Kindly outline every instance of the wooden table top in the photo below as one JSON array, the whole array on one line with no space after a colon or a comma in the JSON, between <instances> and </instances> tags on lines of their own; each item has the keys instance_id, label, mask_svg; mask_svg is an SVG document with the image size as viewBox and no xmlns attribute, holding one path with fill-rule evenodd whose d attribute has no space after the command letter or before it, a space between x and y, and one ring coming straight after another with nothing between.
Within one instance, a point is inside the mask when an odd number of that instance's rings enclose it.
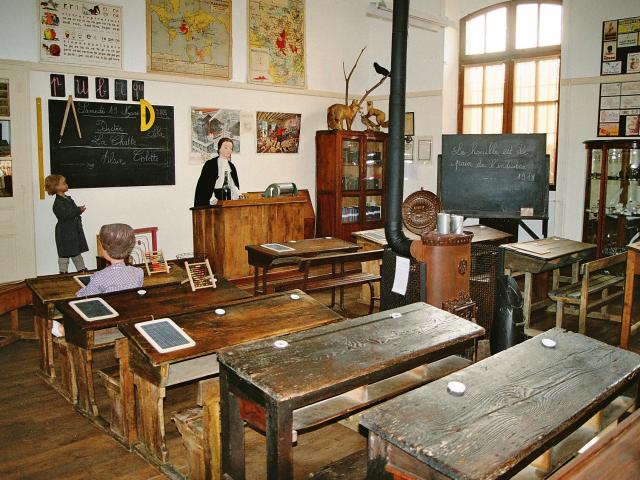
<instances>
[{"instance_id":1,"label":"wooden table top","mask_svg":"<svg viewBox=\"0 0 640 480\"><path fill-rule=\"evenodd\" d=\"M472 243L489 242L504 240L511 237L511 234L483 225L474 225L470 226L465 226L463 230L473 233ZM360 237L381 245L387 245L384 228L375 229L355 232L351 234L356 237ZM413 233L405 229L403 229L404 234L411 240L419 240L420 236Z\"/></svg>"},{"instance_id":2,"label":"wooden table top","mask_svg":"<svg viewBox=\"0 0 640 480\"><path fill-rule=\"evenodd\" d=\"M606 433L593 445L586 451L575 458L548 479L551 480L599 480L606 478L620 480L637 480L640 476L640 444L638 440L640 436L640 409L636 411L616 427Z\"/></svg>"},{"instance_id":3,"label":"wooden table top","mask_svg":"<svg viewBox=\"0 0 640 480\"><path fill-rule=\"evenodd\" d=\"M74 299L76 298L76 294L81 288L74 278L78 273L71 274L61 274L35 277L35 278L26 279L26 283L32 291L39 299L43 303ZM164 285L177 284L187 278L186 273L183 268L175 264L171 264L170 273L158 273L149 276L145 274L143 284L143 288L155 287ZM89 274L96 272L92 271Z\"/></svg>"},{"instance_id":4,"label":"wooden table top","mask_svg":"<svg viewBox=\"0 0 640 480\"><path fill-rule=\"evenodd\" d=\"M595 249L596 245L557 237L551 237L542 239L504 245L502 247L517 254L544 260L551 260L587 250Z\"/></svg>"},{"instance_id":5,"label":"wooden table top","mask_svg":"<svg viewBox=\"0 0 640 480\"><path fill-rule=\"evenodd\" d=\"M138 331L132 323L119 325L121 332L138 347L154 366L185 360L213 353L223 348L267 337L303 330L337 321L343 319L340 315L299 290L285 292L262 296L225 307L226 313L221 316L209 311L171 317L195 342L196 346L163 354L154 349ZM294 300L289 296L296 293L301 298Z\"/></svg>"},{"instance_id":6,"label":"wooden table top","mask_svg":"<svg viewBox=\"0 0 640 480\"><path fill-rule=\"evenodd\" d=\"M239 346L219 352L218 360L245 380L279 401L302 397L369 376L382 369L411 362L429 354L474 338L481 337L485 332L482 327L427 304L420 302L392 310L403 315L399 318L391 318L391 310L353 319L282 337L290 344L286 349L274 348L272 339Z\"/></svg>"},{"instance_id":7,"label":"wooden table top","mask_svg":"<svg viewBox=\"0 0 640 480\"><path fill-rule=\"evenodd\" d=\"M371 409L361 417L361 424L381 437L441 473L453 479L483 479L506 478L523 468L548 448L579 427L640 374L640 356L582 335L555 328L457 372ZM446 392L450 380L465 383L466 391L460 398ZM541 342L542 337L557 341L556 348L545 348Z\"/></svg>"},{"instance_id":8,"label":"wooden table top","mask_svg":"<svg viewBox=\"0 0 640 480\"><path fill-rule=\"evenodd\" d=\"M100 295L96 295L102 298L119 313L118 317L95 321L86 321L69 305L69 301L56 302L56 307L66 319L71 321L77 329L88 331L114 327L120 323L135 321L150 320L152 315L157 318L188 313L225 305L244 299L253 298L250 294L234 285L225 279L218 276L216 289L209 288L192 291L189 284L182 285L178 284L162 286L148 289L144 295L139 295L136 290Z\"/></svg>"},{"instance_id":9,"label":"wooden table top","mask_svg":"<svg viewBox=\"0 0 640 480\"><path fill-rule=\"evenodd\" d=\"M271 259L275 259L296 256L307 256L321 253L325 253L356 250L360 248L357 244L334 237L324 238L317 238L284 242L276 242L294 249L288 251L280 252L258 245L248 245L244 248L251 253L260 255Z\"/></svg>"}]
</instances>

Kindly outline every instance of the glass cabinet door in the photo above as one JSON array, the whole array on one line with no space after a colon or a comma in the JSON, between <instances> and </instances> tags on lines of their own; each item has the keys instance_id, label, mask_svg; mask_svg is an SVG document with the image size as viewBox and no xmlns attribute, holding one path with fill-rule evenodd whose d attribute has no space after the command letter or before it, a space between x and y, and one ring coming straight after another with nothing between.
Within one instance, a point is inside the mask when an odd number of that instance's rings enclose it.
<instances>
[{"instance_id":1,"label":"glass cabinet door","mask_svg":"<svg viewBox=\"0 0 640 480\"><path fill-rule=\"evenodd\" d=\"M359 201L360 197L355 196L353 197L342 197L342 224L355 223L359 223L360 219L359 205Z\"/></svg>"},{"instance_id":2,"label":"glass cabinet door","mask_svg":"<svg viewBox=\"0 0 640 480\"><path fill-rule=\"evenodd\" d=\"M366 196L365 204L366 206L366 211L365 220L368 222L377 222L382 220L382 196L379 195L375 196Z\"/></svg>"},{"instance_id":3,"label":"glass cabinet door","mask_svg":"<svg viewBox=\"0 0 640 480\"><path fill-rule=\"evenodd\" d=\"M342 140L342 189L348 191L360 190L360 144L359 140Z\"/></svg>"},{"instance_id":4,"label":"glass cabinet door","mask_svg":"<svg viewBox=\"0 0 640 480\"><path fill-rule=\"evenodd\" d=\"M583 241L590 243L596 243L597 239L598 214L599 204L600 181L602 174L602 150L593 149L590 156L591 170L588 187L589 194L585 208Z\"/></svg>"},{"instance_id":5,"label":"glass cabinet door","mask_svg":"<svg viewBox=\"0 0 640 480\"><path fill-rule=\"evenodd\" d=\"M383 176L384 154L384 142L376 140L367 140L366 149L366 160L365 183L365 190L375 190L383 188Z\"/></svg>"}]
</instances>

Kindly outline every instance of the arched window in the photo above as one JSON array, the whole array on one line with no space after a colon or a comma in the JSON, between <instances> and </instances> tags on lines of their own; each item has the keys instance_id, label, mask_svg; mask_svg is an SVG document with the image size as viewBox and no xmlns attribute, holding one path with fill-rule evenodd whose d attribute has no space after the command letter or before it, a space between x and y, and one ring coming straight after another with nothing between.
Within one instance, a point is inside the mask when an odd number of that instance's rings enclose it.
<instances>
[{"instance_id":1,"label":"arched window","mask_svg":"<svg viewBox=\"0 0 640 480\"><path fill-rule=\"evenodd\" d=\"M551 157L550 174L550 184L555 185L557 146L562 5L560 1L515 0L491 6L464 17L461 22L458 116L458 133L547 133L547 152Z\"/></svg>"}]
</instances>

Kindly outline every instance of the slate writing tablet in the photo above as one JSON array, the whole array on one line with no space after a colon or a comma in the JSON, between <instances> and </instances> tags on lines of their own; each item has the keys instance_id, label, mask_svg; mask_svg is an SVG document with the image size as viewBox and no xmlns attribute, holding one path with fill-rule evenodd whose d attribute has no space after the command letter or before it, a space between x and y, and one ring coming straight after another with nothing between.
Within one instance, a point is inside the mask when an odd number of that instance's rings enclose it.
<instances>
[{"instance_id":1,"label":"slate writing tablet","mask_svg":"<svg viewBox=\"0 0 640 480\"><path fill-rule=\"evenodd\" d=\"M101 298L87 298L80 300L70 301L69 304L85 321L94 321L117 317L119 314L105 301Z\"/></svg>"},{"instance_id":2,"label":"slate writing tablet","mask_svg":"<svg viewBox=\"0 0 640 480\"><path fill-rule=\"evenodd\" d=\"M262 247L278 252L282 252L293 251L296 249L281 244L275 243L268 243L266 244L261 244Z\"/></svg>"},{"instance_id":3,"label":"slate writing tablet","mask_svg":"<svg viewBox=\"0 0 640 480\"><path fill-rule=\"evenodd\" d=\"M151 345L160 353L166 353L181 349L187 348L195 346L195 342L177 325L170 318L162 318L135 324L136 328Z\"/></svg>"},{"instance_id":4,"label":"slate writing tablet","mask_svg":"<svg viewBox=\"0 0 640 480\"><path fill-rule=\"evenodd\" d=\"M90 281L90 279L92 275L88 274L84 275L77 275L73 277L76 282L82 287L84 287L88 285Z\"/></svg>"}]
</instances>

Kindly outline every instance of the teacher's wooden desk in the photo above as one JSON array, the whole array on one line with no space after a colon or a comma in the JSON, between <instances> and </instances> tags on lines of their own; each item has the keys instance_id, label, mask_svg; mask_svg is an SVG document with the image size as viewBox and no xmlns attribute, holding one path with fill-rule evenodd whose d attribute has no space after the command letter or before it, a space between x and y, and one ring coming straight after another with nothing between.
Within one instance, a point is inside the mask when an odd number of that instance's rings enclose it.
<instances>
[{"instance_id":1,"label":"teacher's wooden desk","mask_svg":"<svg viewBox=\"0 0 640 480\"><path fill-rule=\"evenodd\" d=\"M342 319L340 315L298 290L273 294L226 307L224 316L209 311L178 316L172 318L195 342L195 346L163 354L158 352L138 331L133 324L121 324L119 328L129 340L129 361L137 391L137 415L141 428L138 434L142 453L155 463L166 464L168 456L164 436L164 417L163 402L167 387L217 374L219 370L217 358L217 353L220 349L263 338L312 328ZM298 295L298 299L291 298L292 294Z\"/></svg>"},{"instance_id":2,"label":"teacher's wooden desk","mask_svg":"<svg viewBox=\"0 0 640 480\"><path fill-rule=\"evenodd\" d=\"M632 323L632 317L634 294L635 275L640 274L640 242L636 242L628 246L626 269L626 275L624 295L624 303L621 327L620 347L629 349L630 337L634 333L640 328L640 323L636 322Z\"/></svg>"},{"instance_id":3,"label":"teacher's wooden desk","mask_svg":"<svg viewBox=\"0 0 640 480\"><path fill-rule=\"evenodd\" d=\"M263 246L265 244L251 245L247 245L248 262L254 269L254 291L255 295L262 294L266 294L267 274L269 269L278 266L293 265L297 263L299 258L304 257L310 257L322 254L331 253L343 253L354 252L360 248L358 245L335 237L318 238L284 242L277 244L284 246L284 250L280 251ZM262 270L262 286L261 290L259 289L260 267Z\"/></svg>"},{"instance_id":4,"label":"teacher's wooden desk","mask_svg":"<svg viewBox=\"0 0 640 480\"><path fill-rule=\"evenodd\" d=\"M638 383L640 371L640 356L582 335L555 328L466 368L376 407L363 414L359 423L369 430L369 473L384 470L395 479L420 479L445 478L471 480L485 480L511 477L582 425L630 386ZM462 396L454 396L447 391L450 381L462 382L467 388ZM556 341L555 349L543 346L541 339Z\"/></svg>"},{"instance_id":5,"label":"teacher's wooden desk","mask_svg":"<svg viewBox=\"0 0 640 480\"><path fill-rule=\"evenodd\" d=\"M143 295L138 294L136 290L100 295L119 315L113 318L95 321L86 321L70 306L68 301L58 302L55 305L62 315L65 328L65 337L71 356L71 367L73 371L72 401L76 400L80 411L89 416L97 416L99 412L95 400L93 377L93 350L111 345L123 337L118 328L118 324L178 315L198 311L209 310L251 297L248 293L235 286L223 278L217 277L217 288L200 289L193 292L188 284L182 285L173 285L151 288ZM128 391L127 378L121 373L121 391ZM119 358L125 353L120 345L116 353Z\"/></svg>"},{"instance_id":6,"label":"teacher's wooden desk","mask_svg":"<svg viewBox=\"0 0 640 480\"><path fill-rule=\"evenodd\" d=\"M590 257L595 250L596 245L555 237L541 239L525 242L501 245L504 253L504 266L506 275L511 275L517 272L523 272L525 277L523 297L524 299L523 312L525 333L529 336L538 335L539 331L529 328L532 310L546 306L550 301L546 299L534 305L532 304L533 286L533 274L553 271L552 284L552 289L557 289L560 281L560 268L571 265L572 269L571 283L578 282L579 264Z\"/></svg>"},{"instance_id":7,"label":"teacher's wooden desk","mask_svg":"<svg viewBox=\"0 0 640 480\"><path fill-rule=\"evenodd\" d=\"M74 278L74 274L62 274L37 277L25 280L31 290L33 298L34 320L39 339L40 353L40 371L43 377L51 383L55 380L55 374L53 348L53 342L51 330L53 320L60 317L53 304L57 301L67 301L76 299L76 293L81 288ZM172 263L170 273L159 273L144 277L143 289L163 285L178 284L187 277L185 271L179 266Z\"/></svg>"},{"instance_id":8,"label":"teacher's wooden desk","mask_svg":"<svg viewBox=\"0 0 640 480\"><path fill-rule=\"evenodd\" d=\"M289 345L277 349L273 339L238 346L219 352L222 432L222 473L234 480L245 480L245 469L243 419L266 431L267 455L267 479L272 480L288 480L293 478L293 432L333 420L430 381L429 372L432 367L424 365L463 351L486 333L482 327L425 303L416 303L396 309L353 319L282 337Z\"/></svg>"}]
</instances>

